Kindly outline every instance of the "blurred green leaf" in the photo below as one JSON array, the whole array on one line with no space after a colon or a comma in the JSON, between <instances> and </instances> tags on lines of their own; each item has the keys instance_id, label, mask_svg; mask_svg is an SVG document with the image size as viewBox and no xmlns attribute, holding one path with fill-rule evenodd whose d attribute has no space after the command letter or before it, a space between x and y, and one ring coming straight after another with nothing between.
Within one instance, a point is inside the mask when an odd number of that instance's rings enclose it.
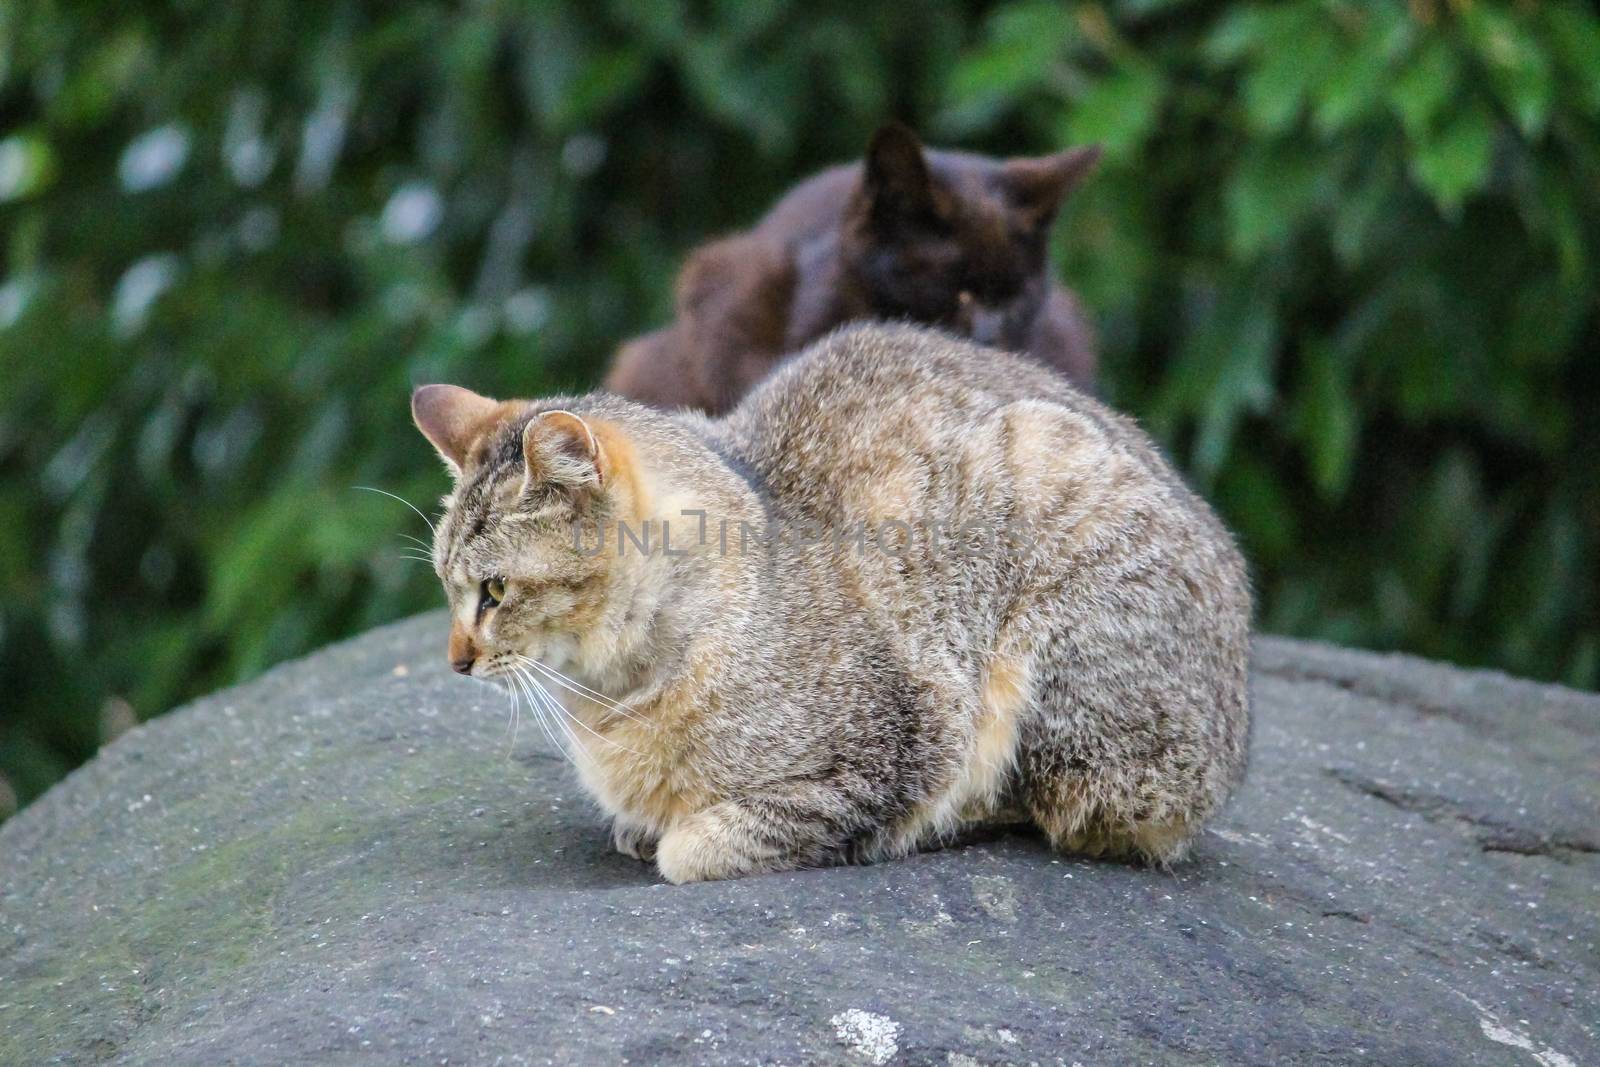
<instances>
[{"instance_id":1,"label":"blurred green leaf","mask_svg":"<svg viewBox=\"0 0 1600 1067\"><path fill-rule=\"evenodd\" d=\"M791 137L790 97L802 88L802 72L797 69L786 70L757 62L727 42L700 40L691 43L683 53L688 84L700 105L708 112L751 134L768 152L783 151Z\"/></svg>"},{"instance_id":2,"label":"blurred green leaf","mask_svg":"<svg viewBox=\"0 0 1600 1067\"><path fill-rule=\"evenodd\" d=\"M1564 167L1559 164L1537 163L1530 167L1529 181L1519 185L1520 205L1532 228L1548 237L1558 249L1562 275L1569 281L1580 277L1586 272L1589 256L1586 239L1586 228L1577 206L1575 193Z\"/></svg>"},{"instance_id":3,"label":"blurred green leaf","mask_svg":"<svg viewBox=\"0 0 1600 1067\"><path fill-rule=\"evenodd\" d=\"M986 23L983 43L963 57L951 72L947 86L948 102L956 107L967 107L998 98L1003 98L1047 84L1067 45L1075 39L1076 31L1066 6L1052 0L1026 0L1000 7Z\"/></svg>"},{"instance_id":4,"label":"blurred green leaf","mask_svg":"<svg viewBox=\"0 0 1600 1067\"><path fill-rule=\"evenodd\" d=\"M1600 114L1600 78L1594 74L1600 68L1600 22L1591 8L1574 3L1554 2L1539 5L1537 12L1542 17L1554 54L1564 67L1571 99L1592 117Z\"/></svg>"},{"instance_id":5,"label":"blurred green leaf","mask_svg":"<svg viewBox=\"0 0 1600 1067\"><path fill-rule=\"evenodd\" d=\"M610 13L622 27L656 50L675 50L681 46L690 33L688 12L685 4L678 0L650 0L642 3L635 0L609 0L607 6ZM772 4L750 4L751 9L771 9Z\"/></svg>"},{"instance_id":6,"label":"blurred green leaf","mask_svg":"<svg viewBox=\"0 0 1600 1067\"><path fill-rule=\"evenodd\" d=\"M1263 5L1241 3L1230 6L1217 23L1204 38L1201 51L1209 61L1218 65L1233 65L1260 47L1267 30L1267 8Z\"/></svg>"},{"instance_id":7,"label":"blurred green leaf","mask_svg":"<svg viewBox=\"0 0 1600 1067\"><path fill-rule=\"evenodd\" d=\"M1196 416L1196 435L1190 458L1191 467L1203 483L1209 483L1227 460L1238 425L1246 412L1263 412L1271 406L1274 391L1273 371L1280 334L1269 287L1230 285L1218 296L1211 296L1184 338L1162 390L1153 406L1152 419L1158 426L1186 410Z\"/></svg>"},{"instance_id":8,"label":"blurred green leaf","mask_svg":"<svg viewBox=\"0 0 1600 1067\"><path fill-rule=\"evenodd\" d=\"M0 140L0 204L29 198L44 192L52 182L56 170L55 155L48 142L41 135L29 133L17 133Z\"/></svg>"},{"instance_id":9,"label":"blurred green leaf","mask_svg":"<svg viewBox=\"0 0 1600 1067\"><path fill-rule=\"evenodd\" d=\"M1331 230L1332 249L1341 263L1347 267L1358 266L1373 253L1373 234L1397 190L1397 168L1389 158L1381 156L1375 159L1366 160L1362 176L1353 184L1345 184L1342 197L1336 199Z\"/></svg>"},{"instance_id":10,"label":"blurred green leaf","mask_svg":"<svg viewBox=\"0 0 1600 1067\"><path fill-rule=\"evenodd\" d=\"M1479 189L1488 177L1495 141L1495 124L1487 109L1474 104L1457 113L1436 133L1426 138L1413 152L1413 170L1418 182L1429 191L1443 211L1454 214L1467 195Z\"/></svg>"},{"instance_id":11,"label":"blurred green leaf","mask_svg":"<svg viewBox=\"0 0 1600 1067\"><path fill-rule=\"evenodd\" d=\"M1388 99L1396 59L1409 37L1407 19L1395 9L1381 4L1362 10L1362 21L1358 29L1348 30L1339 45L1337 61L1331 64L1326 76L1314 84L1312 91L1315 97L1314 119L1318 132L1326 137L1339 133L1377 113Z\"/></svg>"},{"instance_id":12,"label":"blurred green leaf","mask_svg":"<svg viewBox=\"0 0 1600 1067\"><path fill-rule=\"evenodd\" d=\"M1212 496L1217 505L1227 513L1238 532L1252 547L1252 560L1259 565L1293 567L1296 547L1301 536L1297 519L1297 510L1277 469L1249 451L1243 451L1221 470Z\"/></svg>"},{"instance_id":13,"label":"blurred green leaf","mask_svg":"<svg viewBox=\"0 0 1600 1067\"><path fill-rule=\"evenodd\" d=\"M1351 476L1359 427L1359 416L1347 370L1335 354L1333 347L1325 342L1307 341L1300 363L1303 378L1297 399L1299 436L1308 453L1313 482L1325 499L1338 500L1347 490Z\"/></svg>"},{"instance_id":14,"label":"blurred green leaf","mask_svg":"<svg viewBox=\"0 0 1600 1067\"><path fill-rule=\"evenodd\" d=\"M1483 4L1467 7L1463 13L1463 20L1476 51L1489 73L1491 83L1525 137L1537 137L1545 127L1552 102L1554 83L1549 60L1524 23L1525 19Z\"/></svg>"},{"instance_id":15,"label":"blurred green leaf","mask_svg":"<svg viewBox=\"0 0 1600 1067\"><path fill-rule=\"evenodd\" d=\"M1247 259L1285 241L1305 214L1315 205L1325 178L1322 169L1324 161L1315 156L1285 148L1256 148L1247 152L1225 190L1230 226L1230 244L1236 256Z\"/></svg>"},{"instance_id":16,"label":"blurred green leaf","mask_svg":"<svg viewBox=\"0 0 1600 1067\"><path fill-rule=\"evenodd\" d=\"M1459 61L1447 42L1436 36L1426 41L1392 84L1389 93L1389 102L1401 119L1407 133L1414 139L1425 136L1436 118L1456 96L1461 73Z\"/></svg>"},{"instance_id":17,"label":"blurred green leaf","mask_svg":"<svg viewBox=\"0 0 1600 1067\"><path fill-rule=\"evenodd\" d=\"M560 125L569 128L578 128L592 124L606 117L620 102L633 94L642 83L646 70L643 53L632 49L614 49L594 55L574 78L567 88L560 114Z\"/></svg>"},{"instance_id":18,"label":"blurred green leaf","mask_svg":"<svg viewBox=\"0 0 1600 1067\"><path fill-rule=\"evenodd\" d=\"M1095 83L1070 112L1064 139L1069 144L1103 144L1108 159L1115 162L1131 159L1141 148L1156 126L1164 95L1164 87L1158 71L1145 65L1131 64L1122 67Z\"/></svg>"},{"instance_id":19,"label":"blurred green leaf","mask_svg":"<svg viewBox=\"0 0 1600 1067\"><path fill-rule=\"evenodd\" d=\"M69 72L61 90L51 102L49 112L52 122L68 125L92 125L102 121L122 97L133 90L141 77L147 76L153 59L147 36L135 22L110 31L105 40L98 42L84 64Z\"/></svg>"},{"instance_id":20,"label":"blurred green leaf","mask_svg":"<svg viewBox=\"0 0 1600 1067\"><path fill-rule=\"evenodd\" d=\"M1243 95L1246 113L1253 129L1262 134L1284 133L1297 119L1308 94L1343 60L1341 44L1335 30L1322 16L1318 6L1292 2L1272 9L1262 29L1259 59L1245 78Z\"/></svg>"},{"instance_id":21,"label":"blurred green leaf","mask_svg":"<svg viewBox=\"0 0 1600 1067\"><path fill-rule=\"evenodd\" d=\"M1439 458L1423 488L1413 519L1415 525L1410 556L1401 561L1407 570L1407 585L1416 590L1414 600L1431 600L1443 589L1449 567L1462 547L1467 535L1460 521L1462 514L1480 514L1481 479L1475 461L1461 449L1452 449Z\"/></svg>"}]
</instances>

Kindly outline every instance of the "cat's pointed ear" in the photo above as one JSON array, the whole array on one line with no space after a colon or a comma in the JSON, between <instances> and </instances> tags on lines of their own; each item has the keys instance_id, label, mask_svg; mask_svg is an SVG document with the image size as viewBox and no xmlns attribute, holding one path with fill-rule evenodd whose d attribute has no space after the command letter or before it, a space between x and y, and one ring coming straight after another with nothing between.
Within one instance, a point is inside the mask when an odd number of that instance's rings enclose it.
<instances>
[{"instance_id":1,"label":"cat's pointed ear","mask_svg":"<svg viewBox=\"0 0 1600 1067\"><path fill-rule=\"evenodd\" d=\"M432 443L455 477L460 477L471 445L482 429L482 424L498 407L498 402L458 386L437 384L420 386L413 392L411 406L414 422L425 437Z\"/></svg>"},{"instance_id":2,"label":"cat's pointed ear","mask_svg":"<svg viewBox=\"0 0 1600 1067\"><path fill-rule=\"evenodd\" d=\"M1052 221L1064 197L1086 178L1102 155L1102 147L1097 144L1071 149L1044 157L1015 159L1004 163L1002 170L1002 179L1008 199L1014 210L1032 225L1044 225Z\"/></svg>"},{"instance_id":3,"label":"cat's pointed ear","mask_svg":"<svg viewBox=\"0 0 1600 1067\"><path fill-rule=\"evenodd\" d=\"M600 487L604 481L602 448L594 432L582 418L566 410L551 410L539 414L529 421L523 432L523 448L526 467L524 491L540 486L554 485L569 488Z\"/></svg>"},{"instance_id":4,"label":"cat's pointed ear","mask_svg":"<svg viewBox=\"0 0 1600 1067\"><path fill-rule=\"evenodd\" d=\"M880 127L872 137L865 156L863 191L869 203L874 221L882 223L915 220L936 212L936 199L922 143L914 132L905 125L895 122Z\"/></svg>"}]
</instances>

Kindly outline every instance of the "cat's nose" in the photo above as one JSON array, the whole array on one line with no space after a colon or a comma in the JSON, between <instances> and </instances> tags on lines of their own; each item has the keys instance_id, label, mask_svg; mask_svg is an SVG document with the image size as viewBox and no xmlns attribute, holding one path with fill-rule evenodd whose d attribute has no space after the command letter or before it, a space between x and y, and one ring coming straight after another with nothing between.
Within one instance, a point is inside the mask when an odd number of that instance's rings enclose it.
<instances>
[{"instance_id":1,"label":"cat's nose","mask_svg":"<svg viewBox=\"0 0 1600 1067\"><path fill-rule=\"evenodd\" d=\"M469 630L458 621L453 623L447 644L447 659L453 670L464 675L469 675L479 653L477 644Z\"/></svg>"}]
</instances>

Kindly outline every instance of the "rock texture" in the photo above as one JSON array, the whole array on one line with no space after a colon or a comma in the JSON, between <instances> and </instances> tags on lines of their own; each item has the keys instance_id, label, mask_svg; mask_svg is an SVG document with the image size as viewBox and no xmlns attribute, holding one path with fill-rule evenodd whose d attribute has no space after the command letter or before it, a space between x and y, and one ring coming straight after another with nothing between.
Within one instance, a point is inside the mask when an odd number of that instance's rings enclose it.
<instances>
[{"instance_id":1,"label":"rock texture","mask_svg":"<svg viewBox=\"0 0 1600 1067\"><path fill-rule=\"evenodd\" d=\"M0 1062L197 1064L372 1061L435 1063L1336 1063L1568 1065L1600 1061L1600 698L1483 673L1265 638L1256 649L1254 760L1248 786L1187 864L1173 874L1054 857L1028 836L1003 836L897 863L674 888L610 849L608 834L554 752L526 720L513 742L502 695L443 669L443 618L426 615L286 666L136 730L0 831Z\"/></svg>"}]
</instances>

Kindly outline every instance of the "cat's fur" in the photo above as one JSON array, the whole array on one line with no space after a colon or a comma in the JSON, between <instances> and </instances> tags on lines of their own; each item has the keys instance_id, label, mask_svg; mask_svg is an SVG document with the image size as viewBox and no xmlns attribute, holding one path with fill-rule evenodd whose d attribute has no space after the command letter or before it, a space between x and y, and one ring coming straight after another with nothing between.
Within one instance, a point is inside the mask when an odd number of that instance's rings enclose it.
<instances>
[{"instance_id":1,"label":"cat's fur","mask_svg":"<svg viewBox=\"0 0 1600 1067\"><path fill-rule=\"evenodd\" d=\"M413 400L415 420L457 474L433 548L454 619L450 657L475 677L507 677L519 663L559 693L557 682L519 657L546 662L604 697L564 694L576 727L568 741L583 783L613 819L617 848L656 860L664 877L680 882L900 855L976 824L1030 819L1062 850L1167 863L1176 859L1242 778L1248 737L1246 666L1251 605L1245 569L1228 533L1138 428L1035 364L912 327L858 327L836 334L789 362L724 419L661 412L606 394L501 404L453 386L423 386ZM774 518L808 534L740 544L741 521L755 528ZM1001 547L960 528L1007 521L1025 531ZM484 580L508 578L505 601L480 612ZM945 527L945 537L903 536L896 522ZM654 533L648 554L615 530ZM853 536L858 522L884 535L863 548Z\"/></svg>"},{"instance_id":2,"label":"cat's fur","mask_svg":"<svg viewBox=\"0 0 1600 1067\"><path fill-rule=\"evenodd\" d=\"M660 407L697 407L712 413L725 412L787 355L845 323L861 319L905 320L929 325L1036 358L1085 387L1092 387L1096 364L1092 332L1073 295L1050 278L1047 255L1048 236L1063 197L1088 174L1101 153L1096 145L1043 157L1000 160L960 152L928 150L904 126L890 125L875 134L863 163L831 168L794 187L754 229L705 245L690 256L678 278L676 316L672 324L623 346L604 384L614 392Z\"/></svg>"}]
</instances>

